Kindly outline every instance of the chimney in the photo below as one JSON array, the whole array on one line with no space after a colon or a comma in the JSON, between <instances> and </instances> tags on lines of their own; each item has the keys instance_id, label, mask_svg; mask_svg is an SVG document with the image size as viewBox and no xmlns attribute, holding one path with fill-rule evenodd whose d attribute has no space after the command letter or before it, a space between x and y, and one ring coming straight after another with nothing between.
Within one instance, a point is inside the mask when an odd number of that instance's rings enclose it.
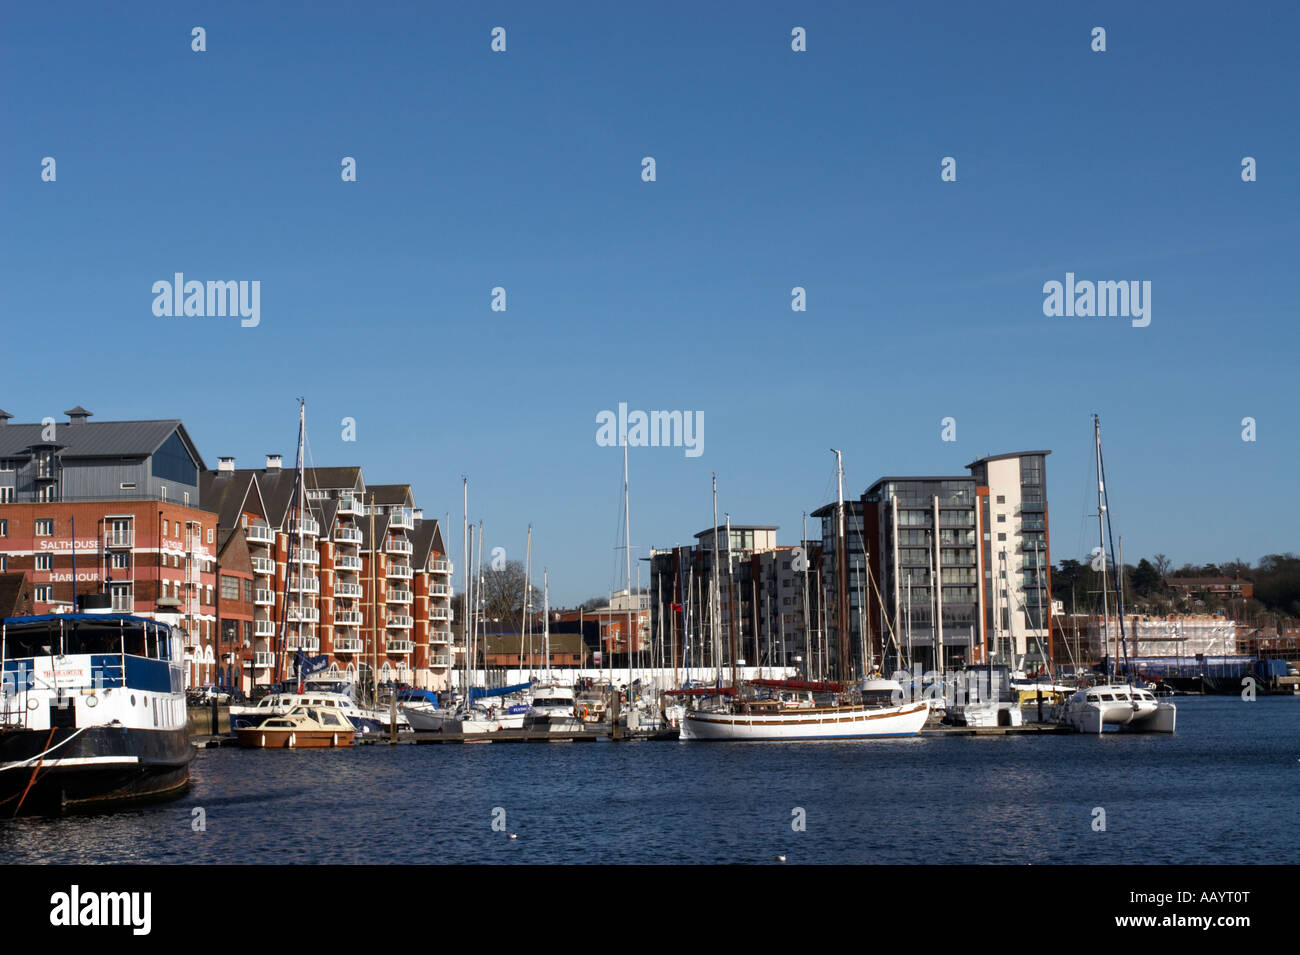
<instances>
[{"instance_id":1,"label":"chimney","mask_svg":"<svg viewBox=\"0 0 1300 955\"><path fill-rule=\"evenodd\" d=\"M1 409L0 410L0 426L4 426L7 425L8 421L12 416L11 414Z\"/></svg>"},{"instance_id":2,"label":"chimney","mask_svg":"<svg viewBox=\"0 0 1300 955\"><path fill-rule=\"evenodd\" d=\"M80 425L86 423L87 418L94 415L79 405L64 412L69 418L70 425Z\"/></svg>"},{"instance_id":3,"label":"chimney","mask_svg":"<svg viewBox=\"0 0 1300 955\"><path fill-rule=\"evenodd\" d=\"M423 521L423 508L417 507L413 509L413 519L416 521Z\"/></svg>"},{"instance_id":4,"label":"chimney","mask_svg":"<svg viewBox=\"0 0 1300 955\"><path fill-rule=\"evenodd\" d=\"M218 473L233 473L235 469L235 457L219 457Z\"/></svg>"},{"instance_id":5,"label":"chimney","mask_svg":"<svg viewBox=\"0 0 1300 955\"><path fill-rule=\"evenodd\" d=\"M279 471L281 468L281 454L266 454L266 470L271 471Z\"/></svg>"}]
</instances>

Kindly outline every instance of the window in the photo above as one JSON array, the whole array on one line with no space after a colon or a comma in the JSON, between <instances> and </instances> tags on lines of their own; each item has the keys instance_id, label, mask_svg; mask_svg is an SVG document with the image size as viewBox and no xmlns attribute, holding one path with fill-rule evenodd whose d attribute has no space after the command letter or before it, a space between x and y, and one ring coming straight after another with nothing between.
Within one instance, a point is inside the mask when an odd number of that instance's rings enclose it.
<instances>
[{"instance_id":1,"label":"window","mask_svg":"<svg viewBox=\"0 0 1300 955\"><path fill-rule=\"evenodd\" d=\"M48 603L53 601L52 589L52 585L39 585L34 588L34 601L40 603Z\"/></svg>"},{"instance_id":2,"label":"window","mask_svg":"<svg viewBox=\"0 0 1300 955\"><path fill-rule=\"evenodd\" d=\"M224 574L221 578L221 599L224 601L233 601L238 600L239 592L239 579Z\"/></svg>"},{"instance_id":3,"label":"window","mask_svg":"<svg viewBox=\"0 0 1300 955\"><path fill-rule=\"evenodd\" d=\"M34 532L35 536L52 536L54 532L54 519L37 519L34 523Z\"/></svg>"},{"instance_id":4,"label":"window","mask_svg":"<svg viewBox=\"0 0 1300 955\"><path fill-rule=\"evenodd\" d=\"M1006 533L998 533L998 541L1006 541L1007 538Z\"/></svg>"},{"instance_id":5,"label":"window","mask_svg":"<svg viewBox=\"0 0 1300 955\"><path fill-rule=\"evenodd\" d=\"M243 598L244 602L251 603L253 602L253 581L249 579L245 579L243 585Z\"/></svg>"},{"instance_id":6,"label":"window","mask_svg":"<svg viewBox=\"0 0 1300 955\"><path fill-rule=\"evenodd\" d=\"M14 500L14 487L10 486L2 486L0 489L0 503L12 503Z\"/></svg>"},{"instance_id":7,"label":"window","mask_svg":"<svg viewBox=\"0 0 1300 955\"><path fill-rule=\"evenodd\" d=\"M130 552L121 551L112 553L110 564L111 568L115 570L130 570Z\"/></svg>"},{"instance_id":8,"label":"window","mask_svg":"<svg viewBox=\"0 0 1300 955\"><path fill-rule=\"evenodd\" d=\"M52 556L48 554L38 554L35 558L35 569L39 571L48 571L52 569Z\"/></svg>"},{"instance_id":9,"label":"window","mask_svg":"<svg viewBox=\"0 0 1300 955\"><path fill-rule=\"evenodd\" d=\"M1001 504L1006 504L1005 495L998 495L996 498L996 503Z\"/></svg>"},{"instance_id":10,"label":"window","mask_svg":"<svg viewBox=\"0 0 1300 955\"><path fill-rule=\"evenodd\" d=\"M7 561L7 555L0 554L0 572L4 572L8 570Z\"/></svg>"},{"instance_id":11,"label":"window","mask_svg":"<svg viewBox=\"0 0 1300 955\"><path fill-rule=\"evenodd\" d=\"M162 527L162 535L167 536L169 532L169 523L167 519L164 519Z\"/></svg>"},{"instance_id":12,"label":"window","mask_svg":"<svg viewBox=\"0 0 1300 955\"><path fill-rule=\"evenodd\" d=\"M0 537L8 537L8 520L0 520Z\"/></svg>"},{"instance_id":13,"label":"window","mask_svg":"<svg viewBox=\"0 0 1300 955\"><path fill-rule=\"evenodd\" d=\"M997 516L997 523L1006 523L1006 515L999 513Z\"/></svg>"},{"instance_id":14,"label":"window","mask_svg":"<svg viewBox=\"0 0 1300 955\"><path fill-rule=\"evenodd\" d=\"M214 541L214 528L209 527L207 531L207 543L211 545Z\"/></svg>"},{"instance_id":15,"label":"window","mask_svg":"<svg viewBox=\"0 0 1300 955\"><path fill-rule=\"evenodd\" d=\"M120 482L119 486L121 490L135 490L137 486L136 482Z\"/></svg>"}]
</instances>

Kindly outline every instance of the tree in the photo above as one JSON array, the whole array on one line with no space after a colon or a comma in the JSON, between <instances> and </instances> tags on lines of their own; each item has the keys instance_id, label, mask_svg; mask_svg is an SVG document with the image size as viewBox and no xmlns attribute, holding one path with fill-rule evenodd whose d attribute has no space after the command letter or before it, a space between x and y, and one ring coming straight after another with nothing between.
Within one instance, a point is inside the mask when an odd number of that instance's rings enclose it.
<instances>
[{"instance_id":1,"label":"tree","mask_svg":"<svg viewBox=\"0 0 1300 955\"><path fill-rule=\"evenodd\" d=\"M1155 555L1153 559L1153 566L1161 578L1169 576L1172 568L1172 562L1165 554L1161 553Z\"/></svg>"},{"instance_id":2,"label":"tree","mask_svg":"<svg viewBox=\"0 0 1300 955\"><path fill-rule=\"evenodd\" d=\"M525 568L521 561L509 561L501 569L483 568L477 596L478 608L487 620L522 625L525 591ZM543 610L543 596L539 588L529 582L528 589L530 596L530 613L540 617Z\"/></svg>"},{"instance_id":3,"label":"tree","mask_svg":"<svg viewBox=\"0 0 1300 955\"><path fill-rule=\"evenodd\" d=\"M1143 557L1132 573L1131 578L1131 584L1134 591L1138 596L1145 598L1159 592L1163 585L1162 576L1155 565Z\"/></svg>"}]
</instances>

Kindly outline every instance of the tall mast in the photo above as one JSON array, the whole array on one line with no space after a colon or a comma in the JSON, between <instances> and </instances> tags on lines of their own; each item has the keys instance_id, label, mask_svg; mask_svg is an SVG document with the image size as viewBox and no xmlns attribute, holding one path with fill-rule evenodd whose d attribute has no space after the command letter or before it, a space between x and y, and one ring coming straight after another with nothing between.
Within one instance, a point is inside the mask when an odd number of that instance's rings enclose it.
<instances>
[{"instance_id":1,"label":"tall mast","mask_svg":"<svg viewBox=\"0 0 1300 955\"><path fill-rule=\"evenodd\" d=\"M801 548L804 553L803 594L803 627L805 635L805 660L804 669L805 679L811 679L812 648L811 643L811 621L809 613L809 602L808 581L811 568L811 561L808 552L807 521L807 511L801 513L803 526L801 542Z\"/></svg>"},{"instance_id":2,"label":"tall mast","mask_svg":"<svg viewBox=\"0 0 1300 955\"><path fill-rule=\"evenodd\" d=\"M628 661L628 703L630 707L632 700L632 638L632 602L630 522L630 501L628 471L628 443L625 436L623 444L624 448L625 539L626 582L628 601L626 632Z\"/></svg>"},{"instance_id":3,"label":"tall mast","mask_svg":"<svg viewBox=\"0 0 1300 955\"><path fill-rule=\"evenodd\" d=\"M840 450L832 449L837 461L837 524L836 557L837 571L836 575L838 638L838 675L840 679L846 681L850 679L849 657L849 629L847 579L847 549L845 535L842 456Z\"/></svg>"},{"instance_id":4,"label":"tall mast","mask_svg":"<svg viewBox=\"0 0 1300 955\"><path fill-rule=\"evenodd\" d=\"M552 678L551 665L549 624L549 590L548 571L544 567L544 618L543 651L546 663L546 674L548 681Z\"/></svg>"},{"instance_id":5,"label":"tall mast","mask_svg":"<svg viewBox=\"0 0 1300 955\"><path fill-rule=\"evenodd\" d=\"M1101 450L1099 417L1094 414L1094 431L1097 478L1099 544L1101 559L1103 610L1103 642L1106 648L1108 657L1107 676L1109 681L1115 661L1110 655L1109 638L1109 609L1107 589L1106 556L1104 529L1105 504L1104 499L1104 480L1101 462Z\"/></svg>"},{"instance_id":6,"label":"tall mast","mask_svg":"<svg viewBox=\"0 0 1300 955\"><path fill-rule=\"evenodd\" d=\"M717 680L721 679L721 644L718 629L719 623L716 602L719 598L718 573L719 554L717 539L717 492L716 471L712 475L713 503L713 528L712 541L713 545L712 564L712 577L709 597L710 617L710 638L714 667L717 672Z\"/></svg>"},{"instance_id":7,"label":"tall mast","mask_svg":"<svg viewBox=\"0 0 1300 955\"><path fill-rule=\"evenodd\" d=\"M469 695L469 639L470 597L469 531L467 493L467 477L463 475L463 565L462 578L463 582L462 605L463 679L466 701Z\"/></svg>"},{"instance_id":8,"label":"tall mast","mask_svg":"<svg viewBox=\"0 0 1300 955\"><path fill-rule=\"evenodd\" d=\"M528 640L528 667L531 672L533 650L531 629L529 625L530 621L531 599L531 541L532 527L531 522L528 526L526 549L525 574L520 647L519 652L520 669L522 676L524 656L524 639Z\"/></svg>"},{"instance_id":9,"label":"tall mast","mask_svg":"<svg viewBox=\"0 0 1300 955\"><path fill-rule=\"evenodd\" d=\"M298 538L297 549L298 553L297 570L296 620L297 624L297 649L303 648L303 621L302 602L305 584L303 578L304 548L304 499L305 495L304 478L305 415L305 399L300 399L300 423L297 453L297 479L298 487L297 522ZM302 675L298 673L298 682L301 683Z\"/></svg>"},{"instance_id":10,"label":"tall mast","mask_svg":"<svg viewBox=\"0 0 1300 955\"><path fill-rule=\"evenodd\" d=\"M731 659L732 687L738 686L737 677L738 656L740 647L738 631L743 622L743 618L737 613L738 608L735 599L735 575L732 563L731 531L729 513L725 517L726 524L728 568L728 620L729 650Z\"/></svg>"}]
</instances>

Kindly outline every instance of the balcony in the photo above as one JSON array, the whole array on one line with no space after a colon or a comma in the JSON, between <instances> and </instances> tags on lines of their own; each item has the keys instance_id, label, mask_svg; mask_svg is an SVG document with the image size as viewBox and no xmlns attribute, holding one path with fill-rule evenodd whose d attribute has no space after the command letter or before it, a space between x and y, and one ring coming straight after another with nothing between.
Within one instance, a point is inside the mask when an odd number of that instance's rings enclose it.
<instances>
[{"instance_id":1,"label":"balcony","mask_svg":"<svg viewBox=\"0 0 1300 955\"><path fill-rule=\"evenodd\" d=\"M450 622L453 618L451 609L442 607L432 607L429 612L430 619L436 621L445 621Z\"/></svg>"},{"instance_id":2,"label":"balcony","mask_svg":"<svg viewBox=\"0 0 1300 955\"><path fill-rule=\"evenodd\" d=\"M246 529L246 534L247 540L251 543L274 544L275 536L275 532L268 526L264 524L250 524Z\"/></svg>"},{"instance_id":3,"label":"balcony","mask_svg":"<svg viewBox=\"0 0 1300 955\"><path fill-rule=\"evenodd\" d=\"M388 615L386 623L386 627L396 629L409 629L413 628L414 621L411 616L403 615Z\"/></svg>"},{"instance_id":4,"label":"balcony","mask_svg":"<svg viewBox=\"0 0 1300 955\"><path fill-rule=\"evenodd\" d=\"M394 564L389 566L386 573L389 578L410 579L413 577L413 570L410 565L402 564Z\"/></svg>"},{"instance_id":5,"label":"balcony","mask_svg":"<svg viewBox=\"0 0 1300 955\"><path fill-rule=\"evenodd\" d=\"M254 620L254 632L256 637L261 638L273 638L276 634L277 626L275 621L267 620Z\"/></svg>"},{"instance_id":6,"label":"balcony","mask_svg":"<svg viewBox=\"0 0 1300 955\"><path fill-rule=\"evenodd\" d=\"M266 652L255 652L253 661L245 660L243 666L261 669L265 669L273 666L273 654Z\"/></svg>"},{"instance_id":7,"label":"balcony","mask_svg":"<svg viewBox=\"0 0 1300 955\"><path fill-rule=\"evenodd\" d=\"M409 508L393 508L390 512L389 516L390 520L390 527L400 529L406 529L410 530L414 528L413 517L413 511Z\"/></svg>"},{"instance_id":8,"label":"balcony","mask_svg":"<svg viewBox=\"0 0 1300 955\"><path fill-rule=\"evenodd\" d=\"M399 554L408 555L413 553L413 545L408 541L403 538L395 537L388 540L386 546L386 552L393 554Z\"/></svg>"},{"instance_id":9,"label":"balcony","mask_svg":"<svg viewBox=\"0 0 1300 955\"><path fill-rule=\"evenodd\" d=\"M453 595L452 586L443 584L432 584L429 588L429 595L433 597L450 597Z\"/></svg>"},{"instance_id":10,"label":"balcony","mask_svg":"<svg viewBox=\"0 0 1300 955\"><path fill-rule=\"evenodd\" d=\"M289 563L294 564L299 564L301 554L301 563L315 565L319 565L319 554L313 549L304 548L300 550L298 548L294 548L291 553Z\"/></svg>"},{"instance_id":11,"label":"balcony","mask_svg":"<svg viewBox=\"0 0 1300 955\"><path fill-rule=\"evenodd\" d=\"M104 546L108 549L128 549L134 547L134 537L133 530L127 529L125 530L111 530L106 533Z\"/></svg>"},{"instance_id":12,"label":"balcony","mask_svg":"<svg viewBox=\"0 0 1300 955\"><path fill-rule=\"evenodd\" d=\"M273 606L275 602L275 595L274 591L267 589L256 589L254 592L254 604L258 606Z\"/></svg>"},{"instance_id":13,"label":"balcony","mask_svg":"<svg viewBox=\"0 0 1300 955\"><path fill-rule=\"evenodd\" d=\"M318 577L303 577L305 578L292 577L289 583L289 589L294 592L311 593L315 594L320 592L320 582Z\"/></svg>"},{"instance_id":14,"label":"balcony","mask_svg":"<svg viewBox=\"0 0 1300 955\"><path fill-rule=\"evenodd\" d=\"M288 607L287 620L294 623L300 622L311 623L315 623L319 621L319 611L313 607L292 607Z\"/></svg>"},{"instance_id":15,"label":"balcony","mask_svg":"<svg viewBox=\"0 0 1300 955\"><path fill-rule=\"evenodd\" d=\"M197 562L188 562L184 570L183 576L185 583L196 586L200 585L201 581L201 565Z\"/></svg>"},{"instance_id":16,"label":"balcony","mask_svg":"<svg viewBox=\"0 0 1300 955\"><path fill-rule=\"evenodd\" d=\"M314 653L319 652L320 642L318 637L305 635L300 637L294 633L286 636L286 650L295 652L300 648L305 652L309 652Z\"/></svg>"},{"instance_id":17,"label":"balcony","mask_svg":"<svg viewBox=\"0 0 1300 955\"><path fill-rule=\"evenodd\" d=\"M408 604L412 604L414 599L414 594L408 590L388 590L386 597L387 603Z\"/></svg>"},{"instance_id":18,"label":"balcony","mask_svg":"<svg viewBox=\"0 0 1300 955\"><path fill-rule=\"evenodd\" d=\"M451 562L445 559L439 558L433 561L431 565L431 572L439 574L446 574L450 575L453 571L453 566Z\"/></svg>"},{"instance_id":19,"label":"balcony","mask_svg":"<svg viewBox=\"0 0 1300 955\"><path fill-rule=\"evenodd\" d=\"M301 528L302 535L314 537L319 535L320 525L314 518L303 518L289 521L287 527L287 533L295 539L298 535Z\"/></svg>"},{"instance_id":20,"label":"balcony","mask_svg":"<svg viewBox=\"0 0 1300 955\"><path fill-rule=\"evenodd\" d=\"M409 655L413 653L414 645L412 641L404 639L391 639L386 642L386 653L391 654Z\"/></svg>"},{"instance_id":21,"label":"balcony","mask_svg":"<svg viewBox=\"0 0 1300 955\"><path fill-rule=\"evenodd\" d=\"M336 556L335 563L336 570L343 571L360 572L362 569L362 562L359 557L347 555Z\"/></svg>"},{"instance_id":22,"label":"balcony","mask_svg":"<svg viewBox=\"0 0 1300 955\"><path fill-rule=\"evenodd\" d=\"M340 514L348 514L360 517L365 516L365 505L361 498L355 495L349 494L344 494L339 499L337 511Z\"/></svg>"},{"instance_id":23,"label":"balcony","mask_svg":"<svg viewBox=\"0 0 1300 955\"><path fill-rule=\"evenodd\" d=\"M341 598L360 598L362 595L362 587L358 584L347 582L340 582L335 584L335 596Z\"/></svg>"},{"instance_id":24,"label":"balcony","mask_svg":"<svg viewBox=\"0 0 1300 955\"><path fill-rule=\"evenodd\" d=\"M356 611L344 610L336 610L334 614L334 624L337 626L360 626L362 623L362 614Z\"/></svg>"},{"instance_id":25,"label":"balcony","mask_svg":"<svg viewBox=\"0 0 1300 955\"><path fill-rule=\"evenodd\" d=\"M333 537L335 542L343 544L354 544L358 545L362 543L363 536L361 531L353 527L341 526L336 528Z\"/></svg>"},{"instance_id":26,"label":"balcony","mask_svg":"<svg viewBox=\"0 0 1300 955\"><path fill-rule=\"evenodd\" d=\"M443 668L449 668L452 664L450 654L442 653L432 654L429 663L430 667Z\"/></svg>"},{"instance_id":27,"label":"balcony","mask_svg":"<svg viewBox=\"0 0 1300 955\"><path fill-rule=\"evenodd\" d=\"M430 644L451 644L453 637L452 632L448 629L434 629L430 631Z\"/></svg>"},{"instance_id":28,"label":"balcony","mask_svg":"<svg viewBox=\"0 0 1300 955\"><path fill-rule=\"evenodd\" d=\"M363 649L363 644L361 639L356 637L337 637L334 641L334 646L333 648L335 653L360 653Z\"/></svg>"},{"instance_id":29,"label":"balcony","mask_svg":"<svg viewBox=\"0 0 1300 955\"><path fill-rule=\"evenodd\" d=\"M274 561L268 558L260 557L251 557L252 568L255 574L266 576L273 576L276 570L276 566Z\"/></svg>"}]
</instances>

